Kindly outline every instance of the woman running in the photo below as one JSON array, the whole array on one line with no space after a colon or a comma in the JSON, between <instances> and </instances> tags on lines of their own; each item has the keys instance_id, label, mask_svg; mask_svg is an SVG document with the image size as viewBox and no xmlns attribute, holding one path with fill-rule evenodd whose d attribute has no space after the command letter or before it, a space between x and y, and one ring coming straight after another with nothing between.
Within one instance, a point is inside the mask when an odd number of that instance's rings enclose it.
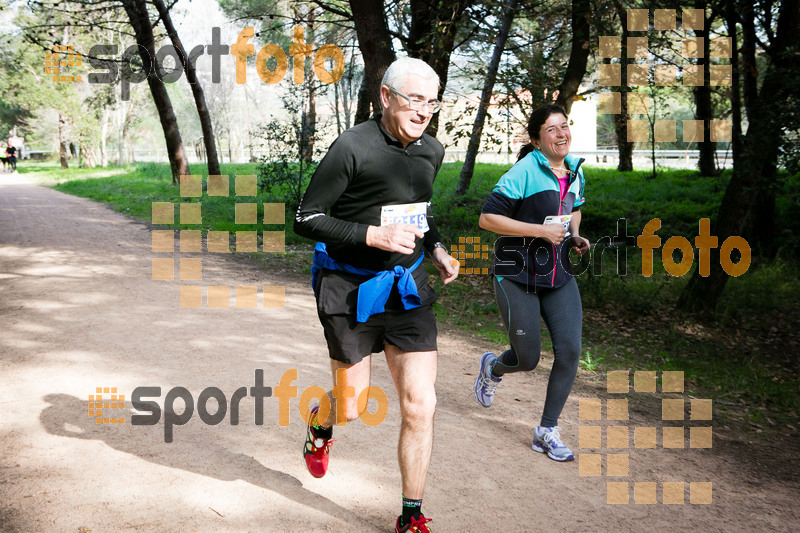
<instances>
[{"instance_id":1,"label":"woman running","mask_svg":"<svg viewBox=\"0 0 800 533\"><path fill-rule=\"evenodd\" d=\"M579 234L583 198L584 178L580 166L583 160L569 155L571 136L568 119L564 110L555 105L544 105L533 112L526 128L531 141L521 149L516 164L502 176L484 205L480 219L480 227L501 235L496 242L492 275L496 301L512 347L499 355L485 352L480 361L480 372L474 387L475 399L486 408L492 405L497 387L505 374L536 369L540 358L540 316L544 319L553 342L554 360L549 379L540 425L534 428L532 448L556 461L572 461L574 454L561 440L557 423L576 376L581 349L582 317L581 298L569 263L569 247L581 255L590 249L590 243Z\"/></svg>"}]
</instances>

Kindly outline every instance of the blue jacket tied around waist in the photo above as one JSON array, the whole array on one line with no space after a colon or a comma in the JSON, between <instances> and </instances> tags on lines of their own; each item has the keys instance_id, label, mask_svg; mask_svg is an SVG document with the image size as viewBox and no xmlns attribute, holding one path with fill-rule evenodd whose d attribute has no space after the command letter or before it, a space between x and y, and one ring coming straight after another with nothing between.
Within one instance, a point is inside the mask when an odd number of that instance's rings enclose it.
<instances>
[{"instance_id":1,"label":"blue jacket tied around waist","mask_svg":"<svg viewBox=\"0 0 800 533\"><path fill-rule=\"evenodd\" d=\"M417 260L409 269L398 265L391 270L377 271L359 268L345 263L338 262L328 255L325 243L319 242L315 246L311 271L312 277L312 287L317 297L317 279L320 269L337 270L363 276L372 276L372 278L359 285L356 316L357 322L364 323L371 315L385 312L385 305L391 293L395 278L398 278L398 290L405 310L409 310L420 306L421 302L412 273L422 262L424 257L424 251Z\"/></svg>"}]
</instances>

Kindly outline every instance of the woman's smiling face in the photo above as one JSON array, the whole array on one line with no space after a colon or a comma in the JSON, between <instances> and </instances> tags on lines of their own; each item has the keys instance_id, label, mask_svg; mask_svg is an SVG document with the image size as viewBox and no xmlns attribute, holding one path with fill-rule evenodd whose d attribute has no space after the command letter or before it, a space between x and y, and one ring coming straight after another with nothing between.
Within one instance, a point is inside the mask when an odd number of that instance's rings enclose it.
<instances>
[{"instance_id":1,"label":"woman's smiling face","mask_svg":"<svg viewBox=\"0 0 800 533\"><path fill-rule=\"evenodd\" d=\"M558 164L563 163L564 158L568 155L571 143L571 134L567 117L560 113L553 113L547 119L544 124L540 127L538 140L534 139L532 142L552 164Z\"/></svg>"}]
</instances>

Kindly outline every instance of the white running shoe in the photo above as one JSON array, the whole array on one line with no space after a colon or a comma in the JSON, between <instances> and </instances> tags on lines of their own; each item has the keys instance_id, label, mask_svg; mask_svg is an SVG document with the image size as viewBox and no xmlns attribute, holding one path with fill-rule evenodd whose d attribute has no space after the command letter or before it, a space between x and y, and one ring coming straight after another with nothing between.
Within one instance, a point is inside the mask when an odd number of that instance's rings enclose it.
<instances>
[{"instance_id":1,"label":"white running shoe","mask_svg":"<svg viewBox=\"0 0 800 533\"><path fill-rule=\"evenodd\" d=\"M547 453L548 457L556 461L562 462L575 460L573 453L569 448L565 446L560 437L560 427L545 427L537 426L534 431L532 449L540 453Z\"/></svg>"}]
</instances>

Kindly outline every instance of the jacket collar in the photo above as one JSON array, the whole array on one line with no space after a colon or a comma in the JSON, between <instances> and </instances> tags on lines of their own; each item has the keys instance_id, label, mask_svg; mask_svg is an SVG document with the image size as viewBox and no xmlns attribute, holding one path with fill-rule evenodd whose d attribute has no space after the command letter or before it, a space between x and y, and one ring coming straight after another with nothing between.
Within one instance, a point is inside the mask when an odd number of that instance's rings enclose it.
<instances>
[{"instance_id":1,"label":"jacket collar","mask_svg":"<svg viewBox=\"0 0 800 533\"><path fill-rule=\"evenodd\" d=\"M538 148L534 148L530 155L542 166L549 171L550 168L549 162L547 159L541 152ZM583 159L568 154L565 158L566 163L569 165L570 170L577 172L578 167L583 161Z\"/></svg>"}]
</instances>

